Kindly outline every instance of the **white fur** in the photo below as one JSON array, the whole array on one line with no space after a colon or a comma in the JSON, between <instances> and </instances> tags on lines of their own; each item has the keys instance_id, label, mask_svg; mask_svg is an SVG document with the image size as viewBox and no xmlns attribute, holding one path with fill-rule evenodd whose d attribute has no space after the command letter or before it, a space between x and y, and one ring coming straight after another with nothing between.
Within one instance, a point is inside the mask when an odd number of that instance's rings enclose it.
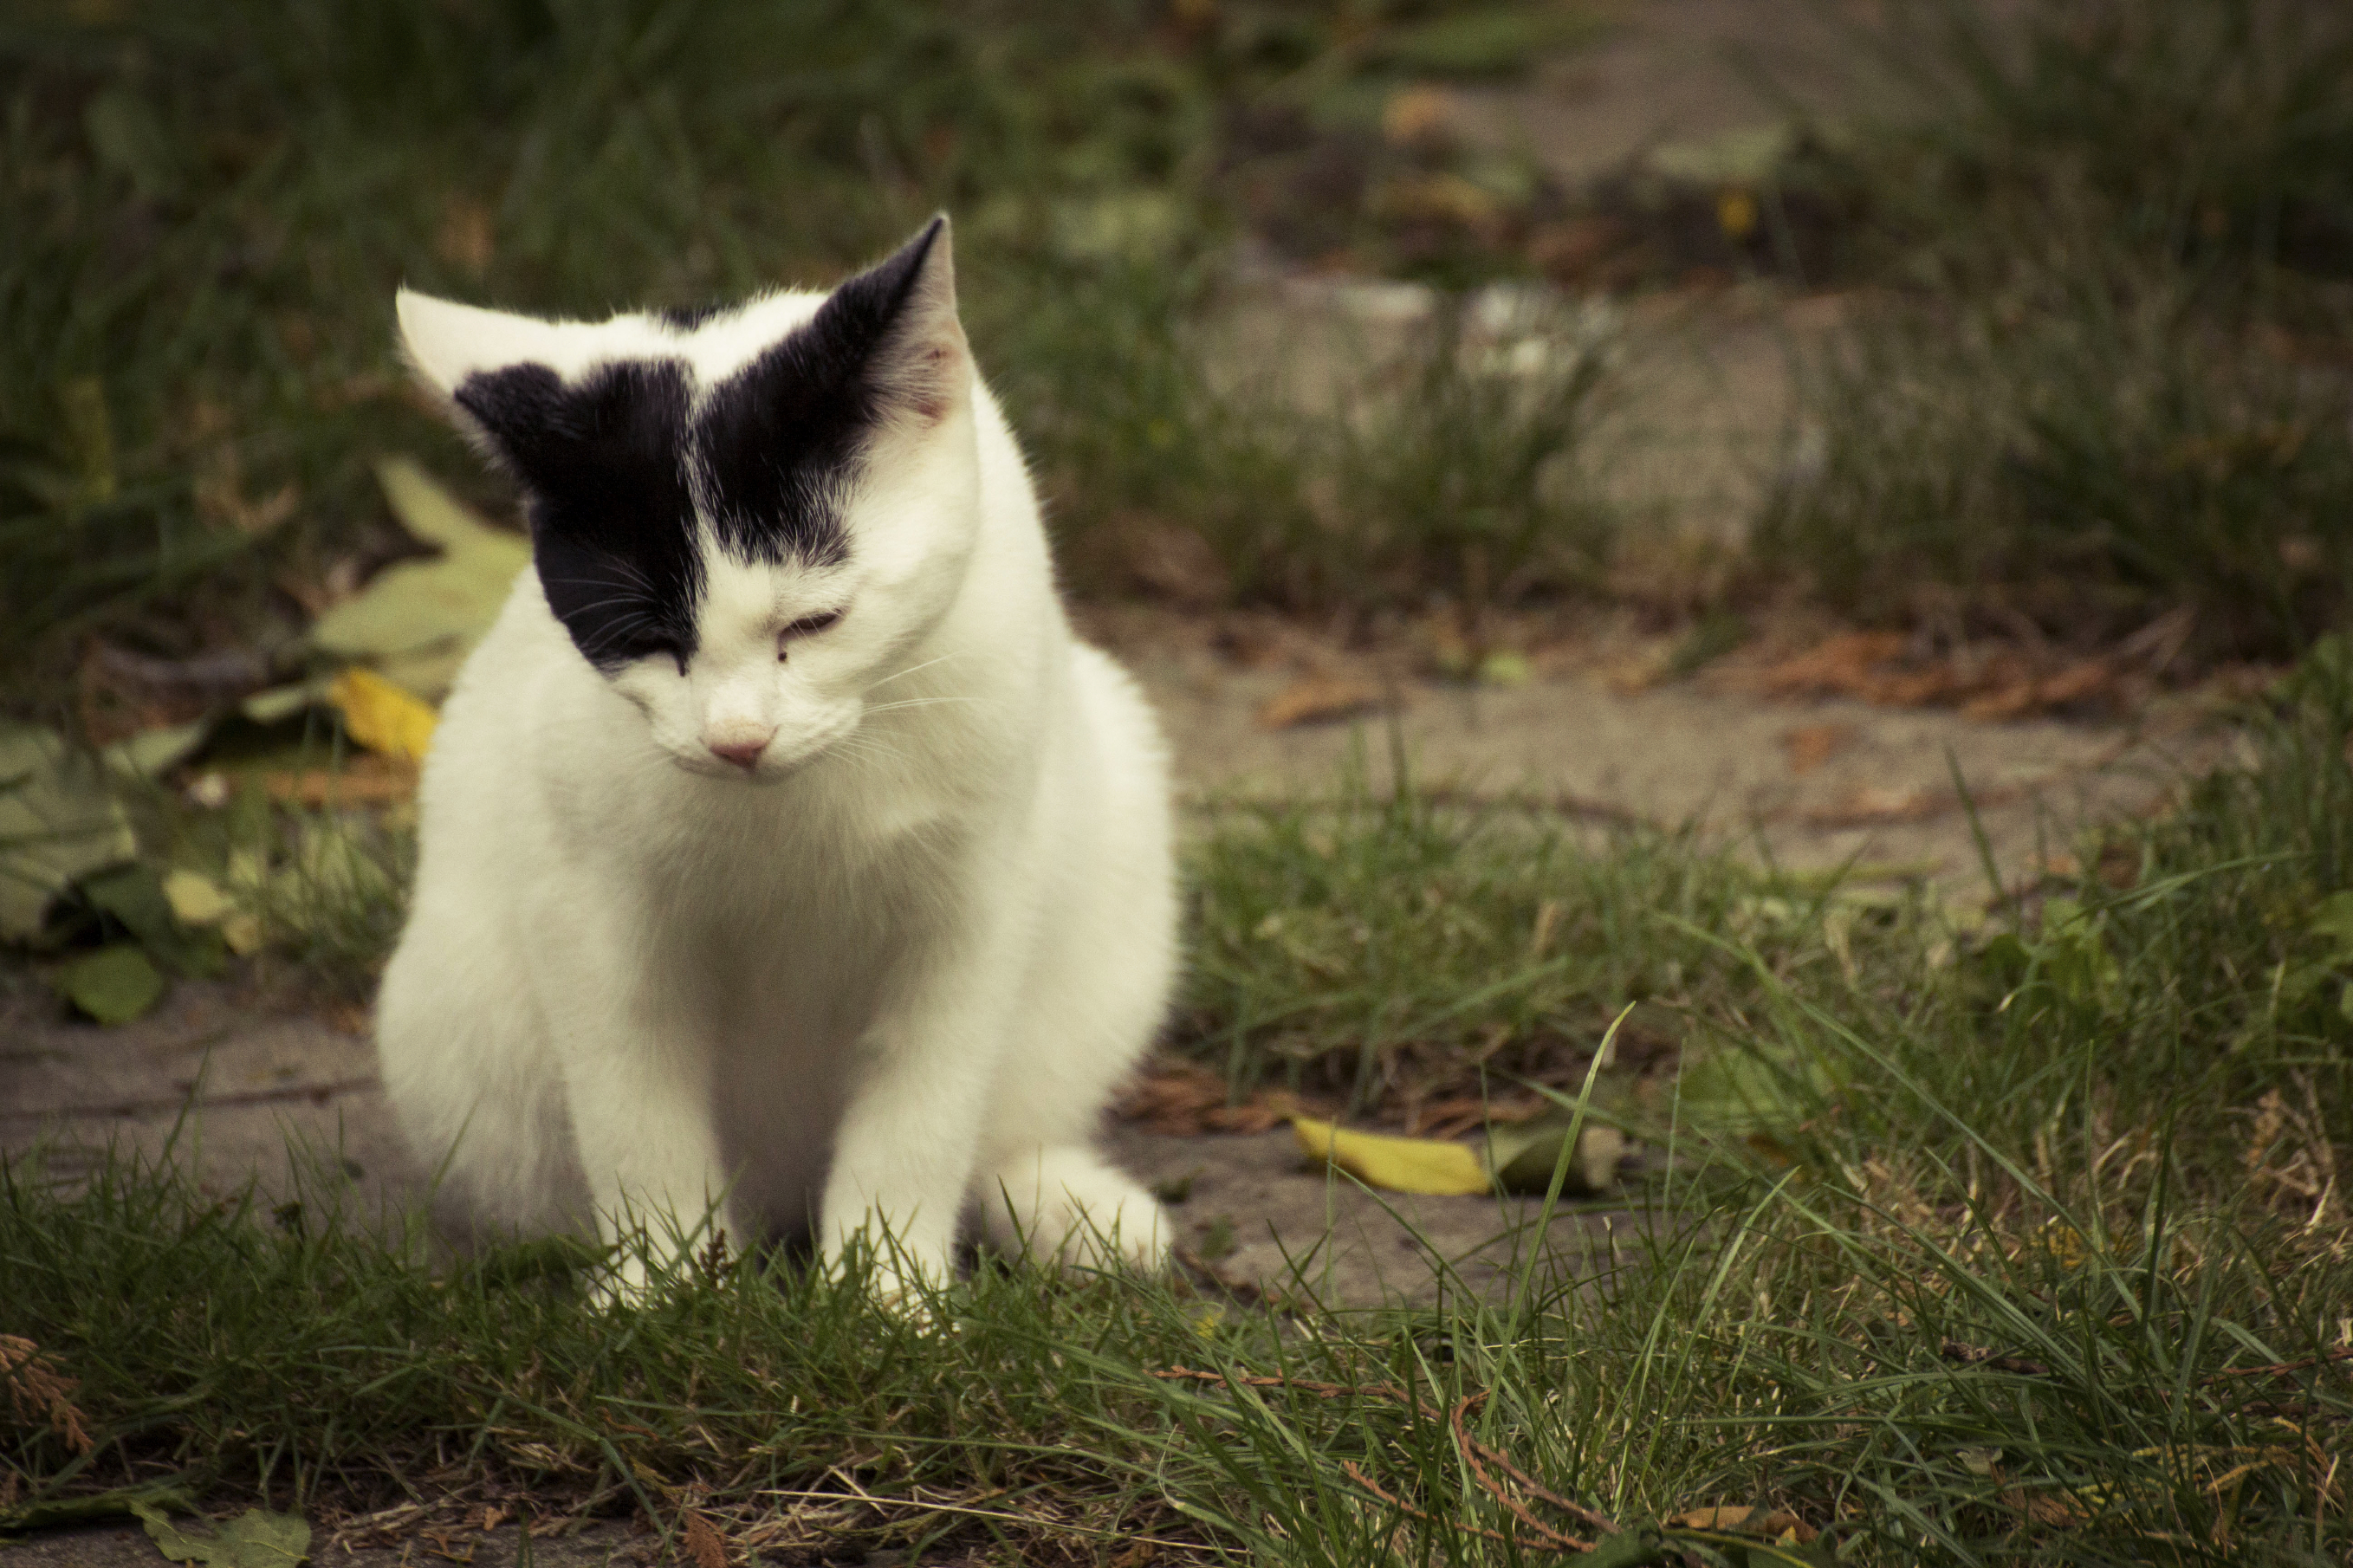
<instances>
[{"instance_id":1,"label":"white fur","mask_svg":"<svg viewBox=\"0 0 2353 1568\"><path fill-rule=\"evenodd\" d=\"M905 420L886 432L849 508L850 562L825 572L742 563L703 541L709 586L691 668L648 658L607 679L581 657L527 571L450 694L423 774L420 863L408 921L383 983L376 1025L385 1088L410 1138L480 1220L538 1228L595 1220L608 1240L638 1220L687 1242L708 1214L739 1238L817 1223L821 1257L835 1262L860 1232L890 1231L885 1291L950 1273L961 1212L976 1201L991 1239L1059 1257L1106 1238L1131 1263L1156 1262L1168 1231L1155 1202L1090 1148L1103 1104L1159 1025L1174 971L1176 913L1164 750L1145 701L1111 658L1075 641L1057 596L1037 508L1014 438L965 356L955 362L959 392L935 423ZM571 377L604 359L683 356L706 388L812 314L822 296L791 292L681 334L644 315L594 324L542 322L403 294L399 316L412 363L445 395L470 372L533 358ZM794 621L847 605L839 625L778 644ZM964 353L949 284L938 339ZM709 747L762 744L750 772Z\"/></svg>"}]
</instances>

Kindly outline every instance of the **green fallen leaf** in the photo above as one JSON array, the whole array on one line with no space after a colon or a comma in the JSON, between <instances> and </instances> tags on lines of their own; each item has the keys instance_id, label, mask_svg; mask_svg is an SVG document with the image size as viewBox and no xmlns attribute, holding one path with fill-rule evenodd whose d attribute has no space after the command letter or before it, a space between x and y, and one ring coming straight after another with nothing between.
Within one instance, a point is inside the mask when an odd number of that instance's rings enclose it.
<instances>
[{"instance_id":1,"label":"green fallen leaf","mask_svg":"<svg viewBox=\"0 0 2353 1568\"><path fill-rule=\"evenodd\" d=\"M130 1505L164 1557L174 1563L204 1563L215 1568L289 1568L310 1560L311 1527L301 1517L252 1509L219 1526L216 1533L198 1533L176 1528L159 1509L140 1501Z\"/></svg>"},{"instance_id":2,"label":"green fallen leaf","mask_svg":"<svg viewBox=\"0 0 2353 1568\"><path fill-rule=\"evenodd\" d=\"M1711 1050L1684 1070L1680 1094L1683 1103L1714 1128L1725 1132L1777 1134L1788 1131L1821 1111L1843 1085L1839 1073L1819 1057L1771 1051L1760 1047Z\"/></svg>"},{"instance_id":3,"label":"green fallen leaf","mask_svg":"<svg viewBox=\"0 0 2353 1568\"><path fill-rule=\"evenodd\" d=\"M82 897L121 926L155 960L178 973L189 976L210 976L221 972L225 952L217 934L192 930L181 921L162 879L150 865L135 862L103 870L79 883Z\"/></svg>"},{"instance_id":4,"label":"green fallen leaf","mask_svg":"<svg viewBox=\"0 0 2353 1568\"><path fill-rule=\"evenodd\" d=\"M531 563L530 545L517 534L490 528L406 458L388 458L378 466L377 475L392 509L414 537L442 549L438 559L401 562L381 572L362 592L329 609L311 628L312 647L340 659L364 662L419 696L436 700L446 692L459 663L496 618L517 576Z\"/></svg>"},{"instance_id":5,"label":"green fallen leaf","mask_svg":"<svg viewBox=\"0 0 2353 1568\"><path fill-rule=\"evenodd\" d=\"M79 957L60 970L57 982L59 990L76 1007L103 1026L114 1026L128 1023L144 1015L162 998L165 981L145 952L134 942L117 942Z\"/></svg>"},{"instance_id":6,"label":"green fallen leaf","mask_svg":"<svg viewBox=\"0 0 2353 1568\"><path fill-rule=\"evenodd\" d=\"M69 884L97 869L132 858L136 848L127 817L110 789L102 764L71 751L57 731L33 726L0 726L0 940L25 941L38 935L50 900Z\"/></svg>"},{"instance_id":7,"label":"green fallen leaf","mask_svg":"<svg viewBox=\"0 0 2353 1568\"><path fill-rule=\"evenodd\" d=\"M212 726L208 721L200 720L144 731L105 748L101 754L108 766L119 773L140 779L153 779L193 755L207 739Z\"/></svg>"},{"instance_id":8,"label":"green fallen leaf","mask_svg":"<svg viewBox=\"0 0 2353 1568\"><path fill-rule=\"evenodd\" d=\"M270 726L285 721L311 708L325 703L330 680L320 679L274 688L248 696L238 706L239 714L255 725Z\"/></svg>"},{"instance_id":9,"label":"green fallen leaf","mask_svg":"<svg viewBox=\"0 0 2353 1568\"><path fill-rule=\"evenodd\" d=\"M1589 1116L1577 1130L1574 1154L1567 1153L1567 1143L1576 1118L1567 1110L1556 1110L1521 1124L1496 1126L1489 1135L1487 1163L1498 1188L1510 1193L1543 1194L1550 1190L1555 1171L1567 1155L1559 1192L1566 1197L1600 1195L1615 1188L1618 1164L1626 1149L1626 1139L1615 1129L1597 1124Z\"/></svg>"}]
</instances>

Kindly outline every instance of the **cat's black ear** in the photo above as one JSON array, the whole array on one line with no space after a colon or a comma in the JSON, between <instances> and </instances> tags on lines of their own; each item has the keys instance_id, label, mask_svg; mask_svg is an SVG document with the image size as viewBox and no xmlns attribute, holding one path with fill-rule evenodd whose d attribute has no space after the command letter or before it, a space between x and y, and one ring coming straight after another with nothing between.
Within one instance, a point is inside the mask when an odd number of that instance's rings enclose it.
<instances>
[{"instance_id":1,"label":"cat's black ear","mask_svg":"<svg viewBox=\"0 0 2353 1568\"><path fill-rule=\"evenodd\" d=\"M881 406L934 424L954 410L970 384L969 353L957 314L949 219L942 213L892 256L837 286L806 329L814 349L835 363L857 365Z\"/></svg>"}]
</instances>

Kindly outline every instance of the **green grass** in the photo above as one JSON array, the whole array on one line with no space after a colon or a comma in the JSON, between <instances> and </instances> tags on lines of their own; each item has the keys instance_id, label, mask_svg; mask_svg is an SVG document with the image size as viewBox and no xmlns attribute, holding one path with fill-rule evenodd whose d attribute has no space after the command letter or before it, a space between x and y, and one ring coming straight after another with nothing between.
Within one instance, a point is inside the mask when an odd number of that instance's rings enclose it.
<instances>
[{"instance_id":1,"label":"green grass","mask_svg":"<svg viewBox=\"0 0 2353 1568\"><path fill-rule=\"evenodd\" d=\"M1511 1563L1591 1528L1542 1502L1448 1423L1579 1506L1733 1563L1778 1560L1678 1520L1698 1507L1767 1505L1827 1533L1841 1563L2333 1563L2353 1544L2337 1459L2353 1411L2345 1308L2353 1286L2338 1153L2353 1138L2353 886L2352 671L2332 644L2251 715L2251 759L2190 783L2176 813L2087 839L2084 875L2003 898L1983 925L1915 905L1883 918L1743 873L1673 841L1581 847L1559 835L1407 801L1271 814L1223 829L1196 860L1205 938L1195 1001L1248 995L1326 1033L1324 1051L1379 1027L1363 993L1385 983L1403 1004L1587 1021L1647 990L1688 1024L1676 1094L1627 1111L1672 1156L1604 1249L1534 1271L1500 1300L1451 1289L1434 1308L1242 1310L1169 1282L1044 1278L991 1260L933 1309L953 1333L877 1318L857 1294L779 1259L704 1257L642 1310L598 1305L594 1255L543 1244L437 1264L417 1235L361 1225L324 1181L292 1205L196 1194L182 1177L119 1162L69 1186L19 1161L0 1186L0 1268L11 1282L8 1326L48 1354L95 1446L77 1456L41 1405L0 1415L0 1447L19 1507L167 1481L223 1507L259 1498L328 1519L410 1495L525 1498L537 1515L639 1511L669 1529L692 1506L744 1538L812 1493L850 1503L797 1524L840 1548L923 1540L1110 1563L1147 1531L1174 1552L1293 1563ZM1559 896L1559 974L1533 976L1493 954L1524 948L1535 895ZM1229 1039L1259 1071L1284 1070L1284 1038L1274 1029Z\"/></svg>"},{"instance_id":2,"label":"green grass","mask_svg":"<svg viewBox=\"0 0 2353 1568\"><path fill-rule=\"evenodd\" d=\"M1241 1089L1270 1079L1374 1105L1478 1091L1482 1073L1575 1087L1614 1017L1629 1005L1646 1004L1620 1038L1620 1060L1672 1058L1687 1017L1757 995L1749 953L1726 951L1724 938L1748 940L1771 973L1835 963L1820 936L1825 918L1852 919L1860 905L1837 902L1822 883L1762 873L1691 834L1630 828L1587 835L1509 808L1451 806L1411 792L1380 798L1347 783L1335 803L1228 808L1191 856L1190 971L1179 1012L1178 1047L1226 1070Z\"/></svg>"},{"instance_id":3,"label":"green grass","mask_svg":"<svg viewBox=\"0 0 2353 1568\"><path fill-rule=\"evenodd\" d=\"M2001 288L1984 294L1898 296L1861 304L1852 329L1800 364L1799 430L1752 541L1759 561L1807 577L1832 604L1867 619L1943 619L1982 631L2013 630L2021 619L2063 644L2105 647L2169 611L2193 615L2193 658L2291 658L2319 633L2343 623L2353 570L2353 383L2338 373L2292 360L2245 315L2215 310L2194 279L2129 262L2087 228L2014 255Z\"/></svg>"},{"instance_id":4,"label":"green grass","mask_svg":"<svg viewBox=\"0 0 2353 1568\"><path fill-rule=\"evenodd\" d=\"M1848 331L1801 362L1791 445L1753 531L1758 564L1809 584L1835 607L1864 619L2108 647L2168 611L2195 615L2186 669L2232 658L2286 659L2344 619L2353 557L2353 380L2344 373L2353 253L2353 109L2339 87L2353 56L2353 30L2341 8L2284 0L2064 0L2008 11L1976 0L1902 0L1854 32L1858 48L1901 109L1825 143L1867 217L1848 238L1857 295Z\"/></svg>"},{"instance_id":5,"label":"green grass","mask_svg":"<svg viewBox=\"0 0 2353 1568\"><path fill-rule=\"evenodd\" d=\"M560 315L733 297L782 283L823 283L896 241L936 207L955 210L974 338L1038 458L1069 553L1084 564L1092 531L1141 510L1205 531L1240 564L1254 497L1300 513L1302 452L1255 439L1203 395L1187 330L1206 308L1247 171L1271 155L1228 132L1255 105L1316 139L1367 139L1386 95L1414 71L1481 74L1582 33L1526 5L1285 4L1173 22L1155 6L687 4L593 6L501 0L419 7L382 0L325 7L244 0L195 13L149 0L19 6L0 28L0 664L17 708L61 707L84 635L96 631L164 655L290 643L325 583L371 570L408 548L369 484L372 460L405 449L455 475L478 467L409 394L393 353L387 304L396 284ZM1235 581L1242 595L1394 592L1332 572L1324 566ZM1375 233L1371 194L1335 196L1347 234Z\"/></svg>"},{"instance_id":6,"label":"green grass","mask_svg":"<svg viewBox=\"0 0 2353 1568\"><path fill-rule=\"evenodd\" d=\"M1902 95L1905 112L1864 153L1883 165L1871 177L1883 219L1911 238L1941 248L1997 214L1996 227L2031 233L2035 210L2056 199L2091 199L2135 248L2182 260L2225 258L2263 268L2282 265L2344 276L2353 261L2353 110L2341 85L2353 66L2353 24L2340 7L2302 0L2053 0L2010 11L1981 0L1895 0L1855 37Z\"/></svg>"},{"instance_id":7,"label":"green grass","mask_svg":"<svg viewBox=\"0 0 2353 1568\"><path fill-rule=\"evenodd\" d=\"M1136 18L1098 7L947 16L916 5L540 5L518 0L420 8L389 2L317 7L249 0L194 14L156 4L21 8L0 31L0 223L13 237L0 269L0 429L11 458L0 494L7 565L6 662L63 658L66 633L98 624L164 645L200 643L227 628L268 645L272 625L300 620L279 582L317 583L337 558L369 566L399 547L366 479L370 459L389 448L426 449L469 473L456 443L402 394L386 306L396 283L557 313L686 301L825 278L874 252L944 203L977 217L984 277L989 228L1019 228L1022 202L1168 182L1200 94L1156 94Z\"/></svg>"},{"instance_id":8,"label":"green grass","mask_svg":"<svg viewBox=\"0 0 2353 1568\"><path fill-rule=\"evenodd\" d=\"M550 1515L640 1511L670 1530L693 1507L744 1538L811 1492L838 1505L802 1528L832 1547L958 1543L1007 1562L1024 1549L1108 1563L1147 1531L1186 1557L1240 1552L1279 1563L1506 1563L1541 1544L1465 1464L1446 1414L1470 1397L1468 1433L1556 1491L1636 1530L1700 1506L1769 1504L1829 1531L1844 1563L2326 1562L2348 1542L2345 1508L2321 1494L2333 1433L2353 1409L2340 1368L2250 1373L2324 1351L2348 1282L2344 1260L2275 1225L2157 1213L2123 1237L2046 1231L2010 1238L1937 1218L1908 1220L1837 1179L1761 1190L1749 1200L1627 1240L1586 1289L1564 1276L1501 1304L1280 1319L1212 1309L1158 1284L1044 1278L988 1265L955 1296L953 1334L879 1320L854 1289L739 1259L703 1259L646 1310L598 1308L549 1249L498 1251L452 1272L333 1220L331 1209L207 1203L154 1173L116 1168L70 1199L16 1180L0 1198L0 1241L18 1285L15 1324L51 1354L95 1443L80 1460L37 1417L9 1432L6 1462L37 1499L167 1481L224 1504L255 1497L324 1518L462 1487ZM1590 1538L1590 1526L1534 1504L1554 1529Z\"/></svg>"},{"instance_id":9,"label":"green grass","mask_svg":"<svg viewBox=\"0 0 2353 1568\"><path fill-rule=\"evenodd\" d=\"M1082 589L1114 593L1134 588L1134 551L1155 532L1188 534L1213 571L1205 596L1363 623L1377 613L1451 604L1468 612L1594 591L1613 553L1619 518L1597 495L1588 441L1610 407L1614 358L1564 310L1535 309L1501 332L1477 331L1463 296L1437 296L1430 315L1391 345L1366 344L1314 322L1304 348L1281 340L1237 345L1208 329L1218 299L1209 268L1185 280L1131 258L1065 270L1050 301L1022 320L1014 376L1001 383L1043 458L1049 509ZM1290 359L1329 362L1301 375ZM1278 363L1235 368L1271 352Z\"/></svg>"}]
</instances>

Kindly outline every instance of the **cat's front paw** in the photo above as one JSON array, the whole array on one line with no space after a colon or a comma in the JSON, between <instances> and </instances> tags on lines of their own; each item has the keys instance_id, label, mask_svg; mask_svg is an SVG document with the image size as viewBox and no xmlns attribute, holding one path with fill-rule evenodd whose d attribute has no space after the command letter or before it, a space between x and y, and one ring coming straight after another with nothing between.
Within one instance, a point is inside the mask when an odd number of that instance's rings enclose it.
<instances>
[{"instance_id":1,"label":"cat's front paw","mask_svg":"<svg viewBox=\"0 0 2353 1568\"><path fill-rule=\"evenodd\" d=\"M607 1309L643 1307L657 1294L657 1281L642 1253L624 1248L594 1279L590 1286L591 1298L597 1307Z\"/></svg>"},{"instance_id":2,"label":"cat's front paw","mask_svg":"<svg viewBox=\"0 0 2353 1568\"><path fill-rule=\"evenodd\" d=\"M879 1245L870 1229L861 1229L828 1245L821 1261L823 1268L839 1284L855 1283L870 1301L885 1313L924 1328L937 1328L951 1321L944 1300L955 1281L954 1255L946 1245L918 1249L887 1235Z\"/></svg>"},{"instance_id":3,"label":"cat's front paw","mask_svg":"<svg viewBox=\"0 0 2353 1568\"><path fill-rule=\"evenodd\" d=\"M1082 1147L1036 1150L1001 1165L996 1173L997 1191L984 1200L985 1225L993 1245L1048 1263L1101 1268L1118 1266L1139 1271L1155 1270L1165 1262L1173 1233L1161 1205L1139 1184Z\"/></svg>"}]
</instances>

